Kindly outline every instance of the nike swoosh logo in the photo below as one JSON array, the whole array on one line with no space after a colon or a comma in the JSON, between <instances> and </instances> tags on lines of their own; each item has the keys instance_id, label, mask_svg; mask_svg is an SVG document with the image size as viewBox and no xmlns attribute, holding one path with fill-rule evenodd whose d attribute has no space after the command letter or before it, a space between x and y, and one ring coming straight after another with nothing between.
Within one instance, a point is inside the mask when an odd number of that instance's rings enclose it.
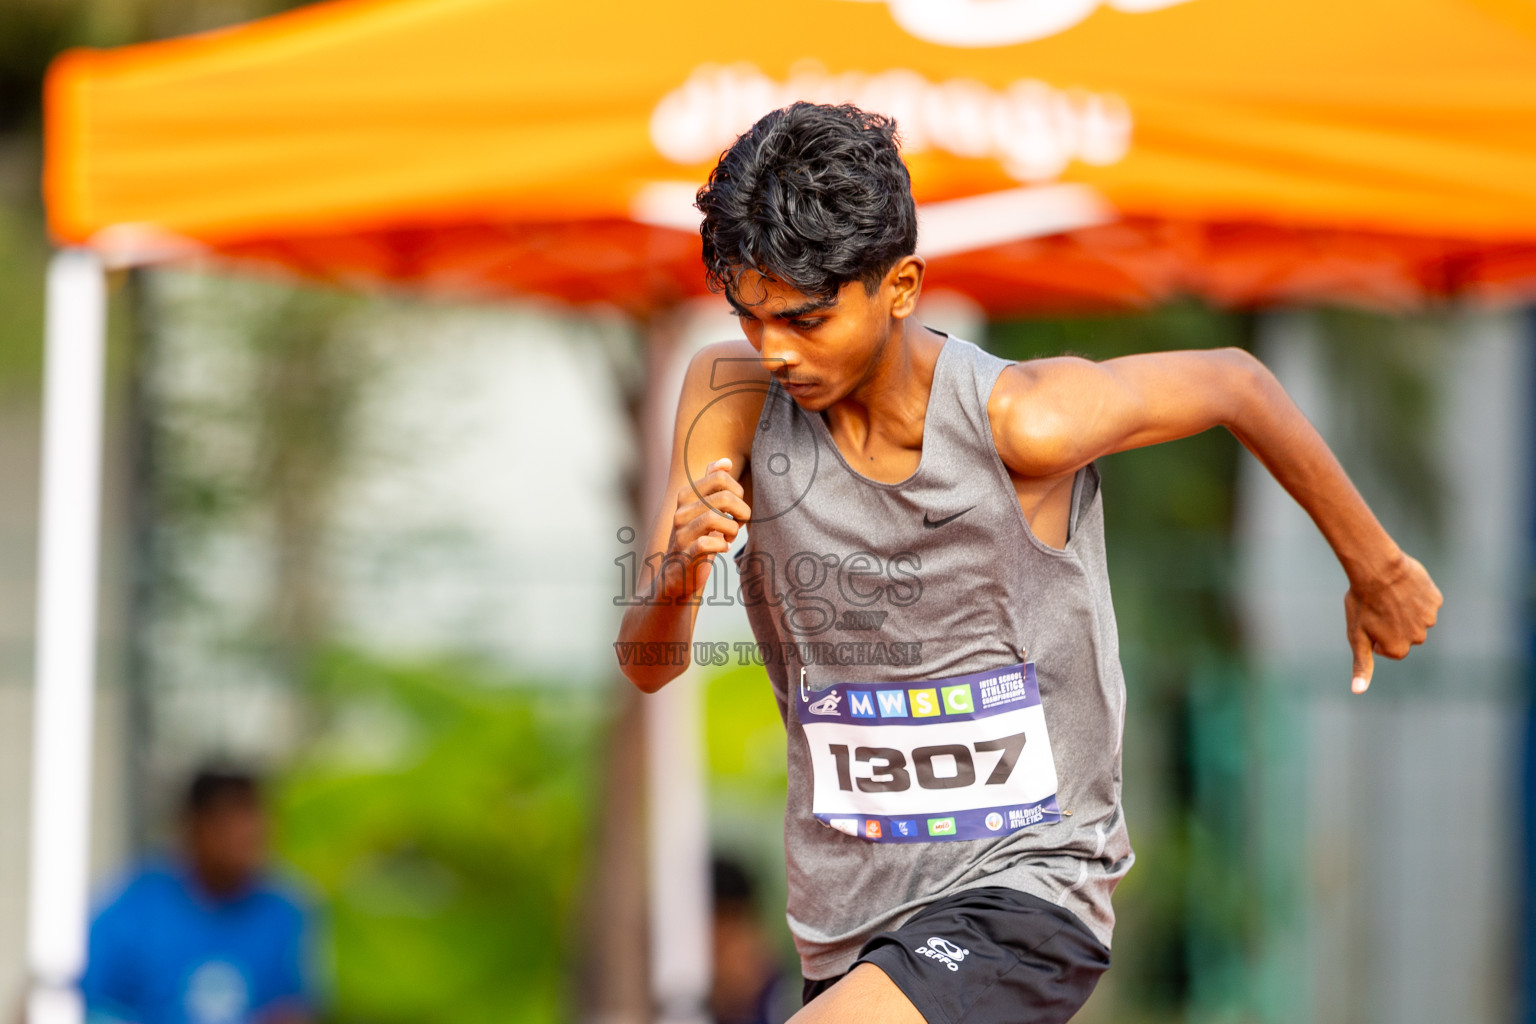
<instances>
[{"instance_id":1,"label":"nike swoosh logo","mask_svg":"<svg viewBox=\"0 0 1536 1024\"><path fill-rule=\"evenodd\" d=\"M924 526L928 528L938 528L956 520L975 508L977 506L972 506L968 508L949 516L937 520L933 520L929 518L925 511L923 522Z\"/></svg>"}]
</instances>

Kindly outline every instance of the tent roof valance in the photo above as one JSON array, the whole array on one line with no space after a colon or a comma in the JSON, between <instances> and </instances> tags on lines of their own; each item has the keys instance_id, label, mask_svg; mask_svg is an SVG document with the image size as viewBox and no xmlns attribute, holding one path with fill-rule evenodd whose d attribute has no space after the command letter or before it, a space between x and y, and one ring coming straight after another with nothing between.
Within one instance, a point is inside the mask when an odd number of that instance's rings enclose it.
<instances>
[{"instance_id":1,"label":"tent roof valance","mask_svg":"<svg viewBox=\"0 0 1536 1024\"><path fill-rule=\"evenodd\" d=\"M945 238L931 255L931 279L973 294L995 312L1142 304L1185 291L1227 303L1330 299L1400 305L1440 294L1516 299L1536 291L1536 17L1526 0L1424 0L1420 3L1230 0L785 0L749 19L697 0L629 4L610 0L336 0L221 32L107 51L73 51L56 62L48 81L46 198L56 238L127 260L169 259L194 251L277 264L311 276L347 282L404 282L444 292L534 292L646 311L704 289L687 199L728 141L758 115L789 100L853 101L898 117L928 238ZM984 205L955 221L946 202L1002 196L992 215Z\"/></svg>"}]
</instances>

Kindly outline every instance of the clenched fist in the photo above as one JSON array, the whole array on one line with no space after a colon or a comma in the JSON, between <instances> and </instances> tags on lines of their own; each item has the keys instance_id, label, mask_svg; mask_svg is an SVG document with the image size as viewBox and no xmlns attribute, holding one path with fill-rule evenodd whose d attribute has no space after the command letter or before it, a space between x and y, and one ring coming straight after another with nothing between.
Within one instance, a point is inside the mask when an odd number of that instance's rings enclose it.
<instances>
[{"instance_id":1,"label":"clenched fist","mask_svg":"<svg viewBox=\"0 0 1536 1024\"><path fill-rule=\"evenodd\" d=\"M750 520L750 510L745 500L743 487L731 473L731 459L719 459L706 467L705 475L679 491L669 544L663 560L655 595L666 602L693 603L706 584L715 555L727 552L741 529Z\"/></svg>"},{"instance_id":2,"label":"clenched fist","mask_svg":"<svg viewBox=\"0 0 1536 1024\"><path fill-rule=\"evenodd\" d=\"M1362 581L1353 581L1345 599L1347 633L1353 654L1352 692L1364 693L1369 686L1373 672L1373 653L1396 659L1404 659L1412 646L1423 643L1429 630L1435 623L1444 598L1422 565L1404 553L1379 577Z\"/></svg>"}]
</instances>

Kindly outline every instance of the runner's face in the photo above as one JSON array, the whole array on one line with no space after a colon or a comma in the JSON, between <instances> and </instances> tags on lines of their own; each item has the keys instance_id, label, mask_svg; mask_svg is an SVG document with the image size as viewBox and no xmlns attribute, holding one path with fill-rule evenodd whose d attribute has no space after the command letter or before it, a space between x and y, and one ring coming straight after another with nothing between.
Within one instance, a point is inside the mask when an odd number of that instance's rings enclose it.
<instances>
[{"instance_id":1,"label":"runner's face","mask_svg":"<svg viewBox=\"0 0 1536 1024\"><path fill-rule=\"evenodd\" d=\"M915 272L905 266L916 259L910 257L892 269L872 296L859 280L844 284L830 300L809 296L773 278L750 272L743 273L730 297L748 341L759 351L764 366L803 409L820 412L847 396L868 377L883 348L912 309L921 272L920 262Z\"/></svg>"}]
</instances>

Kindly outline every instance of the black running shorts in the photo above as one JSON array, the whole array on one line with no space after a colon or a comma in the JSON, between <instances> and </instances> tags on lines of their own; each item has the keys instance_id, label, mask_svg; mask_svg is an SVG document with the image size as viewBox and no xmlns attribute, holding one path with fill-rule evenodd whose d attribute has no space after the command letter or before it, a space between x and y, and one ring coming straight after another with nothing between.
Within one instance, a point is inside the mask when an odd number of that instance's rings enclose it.
<instances>
[{"instance_id":1,"label":"black running shorts","mask_svg":"<svg viewBox=\"0 0 1536 1024\"><path fill-rule=\"evenodd\" d=\"M1069 1020L1084 1004L1110 962L1110 953L1072 913L1031 895L1005 888L985 887L965 891L932 903L897 929L877 935L864 945L856 962L876 965L892 980L930 1024L1058 1024ZM808 1003L840 979L806 980L802 997Z\"/></svg>"}]
</instances>

